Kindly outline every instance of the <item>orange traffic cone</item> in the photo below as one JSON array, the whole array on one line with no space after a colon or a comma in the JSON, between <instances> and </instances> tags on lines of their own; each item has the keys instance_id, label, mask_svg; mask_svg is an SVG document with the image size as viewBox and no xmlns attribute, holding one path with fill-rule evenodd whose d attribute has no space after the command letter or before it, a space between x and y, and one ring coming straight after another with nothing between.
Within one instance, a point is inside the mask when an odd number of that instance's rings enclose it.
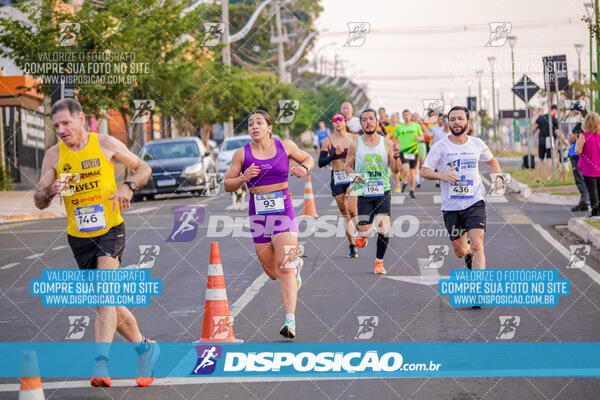
<instances>
[{"instance_id":1,"label":"orange traffic cone","mask_svg":"<svg viewBox=\"0 0 600 400\"><path fill-rule=\"evenodd\" d=\"M302 216L305 216L317 218L318 217L317 213L311 181L310 175L306 175L306 180L304 194L304 200L303 207Z\"/></svg>"},{"instance_id":2,"label":"orange traffic cone","mask_svg":"<svg viewBox=\"0 0 600 400\"><path fill-rule=\"evenodd\" d=\"M227 342L240 343L244 341L234 337L233 328L233 318L230 314L228 303L219 246L218 242L211 242L211 247L208 271L207 288L205 300L204 316L202 330L202 338L197 342Z\"/></svg>"},{"instance_id":3,"label":"orange traffic cone","mask_svg":"<svg viewBox=\"0 0 600 400\"><path fill-rule=\"evenodd\" d=\"M44 400L45 398L41 382L39 369L36 352L31 350L29 351L24 351L22 355L22 360L21 369L22 373L20 390L18 400Z\"/></svg>"}]
</instances>

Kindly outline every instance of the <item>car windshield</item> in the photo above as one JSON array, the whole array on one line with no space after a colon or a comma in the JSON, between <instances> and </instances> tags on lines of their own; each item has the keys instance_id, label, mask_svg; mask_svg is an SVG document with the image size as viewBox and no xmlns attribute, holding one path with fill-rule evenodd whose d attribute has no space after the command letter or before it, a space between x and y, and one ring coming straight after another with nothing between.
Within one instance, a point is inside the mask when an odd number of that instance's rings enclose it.
<instances>
[{"instance_id":1,"label":"car windshield","mask_svg":"<svg viewBox=\"0 0 600 400\"><path fill-rule=\"evenodd\" d=\"M234 139L228 140L223 143L223 151L232 150L237 149L252 141L252 139L250 138L238 138Z\"/></svg>"},{"instance_id":2,"label":"car windshield","mask_svg":"<svg viewBox=\"0 0 600 400\"><path fill-rule=\"evenodd\" d=\"M170 159L174 158L199 157L199 150L196 143L188 141L179 141L177 142L167 142L148 144L142 149L141 158L145 160Z\"/></svg>"}]
</instances>

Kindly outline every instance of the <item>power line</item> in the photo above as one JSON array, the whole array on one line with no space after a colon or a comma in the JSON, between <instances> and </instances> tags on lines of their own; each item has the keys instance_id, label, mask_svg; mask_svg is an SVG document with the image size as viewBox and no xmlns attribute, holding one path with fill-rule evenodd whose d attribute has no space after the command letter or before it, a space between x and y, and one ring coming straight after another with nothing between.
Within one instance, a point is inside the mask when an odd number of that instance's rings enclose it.
<instances>
[{"instance_id":1,"label":"power line","mask_svg":"<svg viewBox=\"0 0 600 400\"><path fill-rule=\"evenodd\" d=\"M464 25L441 26L436 25L432 26L423 26L403 28L373 29L369 30L369 35L376 34L405 34L409 35L414 34L420 34L457 33L489 31L490 28L488 24L462 24ZM514 31L517 27L519 30L528 29L533 29L546 28L550 25L554 27L562 25L571 25L575 22L580 23L579 20L574 21L569 17L565 18L531 21L526 21L511 23ZM348 31L327 31L320 34L322 36L348 35Z\"/></svg>"}]
</instances>

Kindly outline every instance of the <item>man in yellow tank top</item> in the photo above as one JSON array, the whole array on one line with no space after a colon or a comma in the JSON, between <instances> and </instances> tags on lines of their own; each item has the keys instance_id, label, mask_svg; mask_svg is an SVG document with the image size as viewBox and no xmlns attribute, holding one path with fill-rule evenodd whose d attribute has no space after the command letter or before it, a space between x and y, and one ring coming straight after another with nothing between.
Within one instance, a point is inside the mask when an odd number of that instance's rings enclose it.
<instances>
[{"instance_id":1,"label":"man in yellow tank top","mask_svg":"<svg viewBox=\"0 0 600 400\"><path fill-rule=\"evenodd\" d=\"M41 209L48 207L53 197L58 194L63 197L68 220L67 227L68 241L80 269L118 269L125 246L125 227L120 211L128 209L134 190L148 182L152 169L118 140L110 136L87 132L84 127L85 117L80 104L75 99L63 99L53 106L51 112L55 130L60 142L49 148L44 157L39 184L34 196L35 205ZM97 306L94 333L96 342L111 343L116 330L133 344L138 356L138 368L136 381L139 386L149 386L153 381L153 367L160 351L157 343L146 338L141 334L134 315L125 306ZM108 368L109 345L99 347L91 385L96 386L111 386ZM133 172L121 186L117 187L114 172L114 160L120 161Z\"/></svg>"}]
</instances>

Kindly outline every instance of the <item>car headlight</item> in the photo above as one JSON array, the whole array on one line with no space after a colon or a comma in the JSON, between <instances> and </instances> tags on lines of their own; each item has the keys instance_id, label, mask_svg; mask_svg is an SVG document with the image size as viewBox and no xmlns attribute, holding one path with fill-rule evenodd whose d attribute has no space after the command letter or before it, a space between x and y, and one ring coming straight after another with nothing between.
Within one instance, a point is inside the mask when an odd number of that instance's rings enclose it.
<instances>
[{"instance_id":1,"label":"car headlight","mask_svg":"<svg viewBox=\"0 0 600 400\"><path fill-rule=\"evenodd\" d=\"M190 165L183 169L182 174L183 175L193 175L198 173L202 171L203 167L202 163L195 163L197 164Z\"/></svg>"}]
</instances>

